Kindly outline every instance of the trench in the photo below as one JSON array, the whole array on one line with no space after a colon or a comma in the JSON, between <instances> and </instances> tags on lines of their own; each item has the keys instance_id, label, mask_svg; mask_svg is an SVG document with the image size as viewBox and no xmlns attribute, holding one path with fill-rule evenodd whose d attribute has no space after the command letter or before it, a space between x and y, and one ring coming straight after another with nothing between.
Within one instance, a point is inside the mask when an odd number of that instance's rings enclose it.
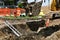
<instances>
[{"instance_id":1,"label":"trench","mask_svg":"<svg viewBox=\"0 0 60 40\"><path fill-rule=\"evenodd\" d=\"M18 37L7 27L5 27L1 29L0 30L1 35L0 36L0 40L39 40L43 37L47 38L45 37L49 36L55 32L58 32L56 31L60 30L60 25L51 26L43 29L38 33L31 33L34 31L34 27L31 31L31 27L30 29L29 24L28 26L24 24L19 24L15 25L12 25L23 34L25 34L23 36L19 37ZM35 26L37 25L33 25L31 26ZM37 26L39 26L38 24ZM30 23L30 25L31 25L31 24ZM38 30L38 27L37 28ZM35 30L36 32L36 29ZM26 36L26 34L27 34L27 35Z\"/></svg>"},{"instance_id":2,"label":"trench","mask_svg":"<svg viewBox=\"0 0 60 40\"><path fill-rule=\"evenodd\" d=\"M41 36L41 34L46 37L49 36L55 32L58 32L56 31L60 30L60 25L56 25L54 26L50 26L46 28L41 30L38 34L40 34Z\"/></svg>"}]
</instances>

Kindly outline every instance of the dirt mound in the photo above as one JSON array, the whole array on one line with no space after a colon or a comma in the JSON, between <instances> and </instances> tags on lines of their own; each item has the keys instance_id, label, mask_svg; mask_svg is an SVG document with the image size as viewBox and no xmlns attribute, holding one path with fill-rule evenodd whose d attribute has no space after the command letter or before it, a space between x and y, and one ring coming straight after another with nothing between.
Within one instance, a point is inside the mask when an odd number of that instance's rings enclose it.
<instances>
[{"instance_id":1,"label":"dirt mound","mask_svg":"<svg viewBox=\"0 0 60 40\"><path fill-rule=\"evenodd\" d=\"M49 36L44 40L60 40L60 30L54 33L50 36Z\"/></svg>"}]
</instances>

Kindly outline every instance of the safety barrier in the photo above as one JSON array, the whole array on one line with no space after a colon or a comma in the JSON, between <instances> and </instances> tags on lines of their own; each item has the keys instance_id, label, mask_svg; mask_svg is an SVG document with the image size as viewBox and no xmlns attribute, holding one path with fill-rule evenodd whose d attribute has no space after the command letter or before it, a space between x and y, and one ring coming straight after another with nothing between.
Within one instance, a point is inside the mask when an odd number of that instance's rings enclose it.
<instances>
[{"instance_id":1,"label":"safety barrier","mask_svg":"<svg viewBox=\"0 0 60 40\"><path fill-rule=\"evenodd\" d=\"M16 8L12 10L13 9L7 8L0 8L0 16L10 16L12 14L15 16L20 16L22 11L23 13L25 10L21 8L17 8L16 10Z\"/></svg>"},{"instance_id":2,"label":"safety barrier","mask_svg":"<svg viewBox=\"0 0 60 40\"><path fill-rule=\"evenodd\" d=\"M3 16L10 15L10 9L8 8L0 8L0 15Z\"/></svg>"}]
</instances>

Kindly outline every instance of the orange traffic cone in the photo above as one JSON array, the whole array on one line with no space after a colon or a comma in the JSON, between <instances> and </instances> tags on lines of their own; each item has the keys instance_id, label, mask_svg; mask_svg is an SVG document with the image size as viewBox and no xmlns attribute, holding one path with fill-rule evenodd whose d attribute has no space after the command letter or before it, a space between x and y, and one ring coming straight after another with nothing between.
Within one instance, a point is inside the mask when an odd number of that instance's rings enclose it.
<instances>
[{"instance_id":1,"label":"orange traffic cone","mask_svg":"<svg viewBox=\"0 0 60 40\"><path fill-rule=\"evenodd\" d=\"M49 25L49 19L47 19L46 23L46 27L50 26Z\"/></svg>"}]
</instances>

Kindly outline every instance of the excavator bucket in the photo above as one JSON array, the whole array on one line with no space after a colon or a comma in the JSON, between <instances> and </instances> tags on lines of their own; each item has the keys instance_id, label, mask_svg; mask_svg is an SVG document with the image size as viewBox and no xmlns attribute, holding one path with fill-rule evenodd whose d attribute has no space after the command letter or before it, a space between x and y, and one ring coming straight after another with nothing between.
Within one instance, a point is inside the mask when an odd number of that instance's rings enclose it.
<instances>
[{"instance_id":1,"label":"excavator bucket","mask_svg":"<svg viewBox=\"0 0 60 40\"><path fill-rule=\"evenodd\" d=\"M35 16L39 15L40 9L41 11L42 1L39 2L34 4L34 6L32 8L32 12L34 16Z\"/></svg>"},{"instance_id":2,"label":"excavator bucket","mask_svg":"<svg viewBox=\"0 0 60 40\"><path fill-rule=\"evenodd\" d=\"M42 0L38 2L35 1L30 3L25 3L27 2L22 3L23 5L26 9L27 10L28 8L28 13L31 12L32 12L33 16L37 16L39 13L40 12L43 1L44 0ZM25 4L26 4L26 5L25 6ZM27 15L28 15L28 14L27 13Z\"/></svg>"},{"instance_id":3,"label":"excavator bucket","mask_svg":"<svg viewBox=\"0 0 60 40\"><path fill-rule=\"evenodd\" d=\"M29 9L30 8L32 9L28 11L32 12L33 16L37 16L39 13L40 12L43 1L39 1L41 2L33 2L29 4L28 5Z\"/></svg>"}]
</instances>

